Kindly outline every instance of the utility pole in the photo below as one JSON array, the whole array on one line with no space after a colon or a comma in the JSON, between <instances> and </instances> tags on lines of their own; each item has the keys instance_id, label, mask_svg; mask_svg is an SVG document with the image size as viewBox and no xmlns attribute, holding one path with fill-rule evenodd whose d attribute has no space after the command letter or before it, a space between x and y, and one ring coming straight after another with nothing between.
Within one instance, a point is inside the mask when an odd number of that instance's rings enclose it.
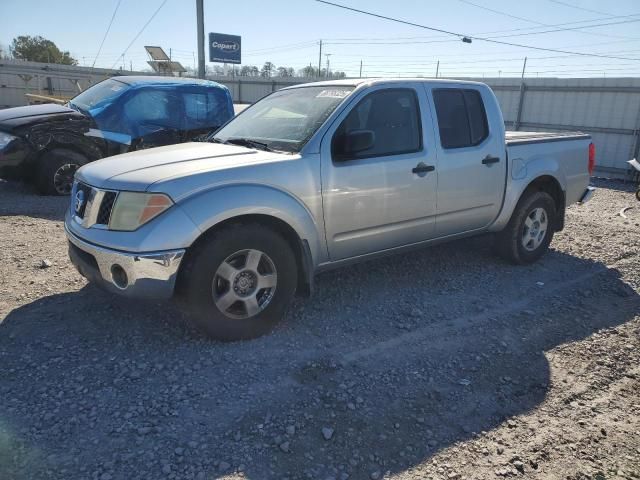
<instances>
[{"instance_id":1,"label":"utility pole","mask_svg":"<svg viewBox=\"0 0 640 480\"><path fill-rule=\"evenodd\" d=\"M436 70L435 78L438 78L439 74L439 63L440 63L438 59L437 63Z\"/></svg>"},{"instance_id":2,"label":"utility pole","mask_svg":"<svg viewBox=\"0 0 640 480\"><path fill-rule=\"evenodd\" d=\"M196 0L197 20L197 30L198 52L198 78L205 78L205 61L204 44L205 40L204 37L204 13L203 0Z\"/></svg>"},{"instance_id":3,"label":"utility pole","mask_svg":"<svg viewBox=\"0 0 640 480\"><path fill-rule=\"evenodd\" d=\"M322 48L322 39L320 39L319 44L319 49L318 68L318 77L321 77L321 66Z\"/></svg>"},{"instance_id":4,"label":"utility pole","mask_svg":"<svg viewBox=\"0 0 640 480\"><path fill-rule=\"evenodd\" d=\"M362 78L362 72L363 62L361 59L360 63L359 78Z\"/></svg>"},{"instance_id":5,"label":"utility pole","mask_svg":"<svg viewBox=\"0 0 640 480\"><path fill-rule=\"evenodd\" d=\"M522 71L521 80L523 80L524 79L526 66L527 61L527 57L525 57Z\"/></svg>"},{"instance_id":6,"label":"utility pole","mask_svg":"<svg viewBox=\"0 0 640 480\"><path fill-rule=\"evenodd\" d=\"M326 55L325 53L326 59L326 63L327 67L326 76L328 79L330 76L330 61L329 57L333 54L328 53Z\"/></svg>"},{"instance_id":7,"label":"utility pole","mask_svg":"<svg viewBox=\"0 0 640 480\"><path fill-rule=\"evenodd\" d=\"M132 61L130 61L130 71L133 71L132 65Z\"/></svg>"}]
</instances>

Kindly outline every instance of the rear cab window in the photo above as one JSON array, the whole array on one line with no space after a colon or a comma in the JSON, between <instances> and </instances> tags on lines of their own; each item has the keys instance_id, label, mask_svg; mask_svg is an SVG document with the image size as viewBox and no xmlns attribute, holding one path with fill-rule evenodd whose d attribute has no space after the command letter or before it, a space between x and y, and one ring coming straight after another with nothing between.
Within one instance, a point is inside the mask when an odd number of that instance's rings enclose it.
<instances>
[{"instance_id":1,"label":"rear cab window","mask_svg":"<svg viewBox=\"0 0 640 480\"><path fill-rule=\"evenodd\" d=\"M469 147L478 145L484 141L489 135L488 123L486 113L480 92L474 89L448 88L433 89L433 96L440 135L441 144L443 148L448 149Z\"/></svg>"}]
</instances>

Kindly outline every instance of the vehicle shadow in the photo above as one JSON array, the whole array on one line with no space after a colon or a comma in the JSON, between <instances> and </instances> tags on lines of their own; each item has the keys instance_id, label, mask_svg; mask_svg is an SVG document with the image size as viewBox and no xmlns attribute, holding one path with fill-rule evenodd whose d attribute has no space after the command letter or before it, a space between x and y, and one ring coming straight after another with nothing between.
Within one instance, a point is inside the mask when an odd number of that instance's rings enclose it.
<instances>
[{"instance_id":1,"label":"vehicle shadow","mask_svg":"<svg viewBox=\"0 0 640 480\"><path fill-rule=\"evenodd\" d=\"M631 180L613 179L593 177L591 180L591 184L599 188L604 188L612 190L631 193L636 191L638 187L638 182Z\"/></svg>"},{"instance_id":2,"label":"vehicle shadow","mask_svg":"<svg viewBox=\"0 0 640 480\"><path fill-rule=\"evenodd\" d=\"M319 275L314 299L295 302L283 326L271 335L249 342L225 344L209 341L187 325L184 316L171 306L122 300L88 286L77 292L48 296L13 310L0 325L0 477L11 478L74 478L78 477L131 478L133 465L139 478L219 478L239 468L247 478L364 478L375 472L402 472L431 458L436 452L496 427L541 405L550 388L550 371L546 354L555 347L589 337L595 332L626 323L640 312L637 294L620 277L620 272L599 263L553 251L537 266L514 268L486 256L487 241L481 239L459 242ZM422 312L407 311L409 297ZM362 297L364 275L368 284L366 305ZM544 288L533 281L544 276Z\"/></svg>"},{"instance_id":3,"label":"vehicle shadow","mask_svg":"<svg viewBox=\"0 0 640 480\"><path fill-rule=\"evenodd\" d=\"M0 216L25 216L50 220L63 220L66 210L69 205L69 197L65 196L43 196L38 194L34 187L26 183L14 181L8 181L0 179Z\"/></svg>"}]
</instances>

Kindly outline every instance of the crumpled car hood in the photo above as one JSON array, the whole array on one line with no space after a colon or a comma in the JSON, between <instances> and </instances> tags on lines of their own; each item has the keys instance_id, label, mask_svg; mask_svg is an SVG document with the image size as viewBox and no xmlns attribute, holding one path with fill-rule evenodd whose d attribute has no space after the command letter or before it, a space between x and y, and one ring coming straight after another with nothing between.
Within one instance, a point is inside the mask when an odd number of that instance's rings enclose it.
<instances>
[{"instance_id":1,"label":"crumpled car hood","mask_svg":"<svg viewBox=\"0 0 640 480\"><path fill-rule=\"evenodd\" d=\"M68 107L56 104L44 104L40 105L33 105L10 108L0 110L0 126L5 130L10 131L19 127L23 127L32 124L69 118L78 119L85 119L84 115Z\"/></svg>"},{"instance_id":2,"label":"crumpled car hood","mask_svg":"<svg viewBox=\"0 0 640 480\"><path fill-rule=\"evenodd\" d=\"M95 187L108 189L138 191L164 191L163 186L168 183L191 176L283 160L292 157L282 153L259 151L244 147L203 142L191 142L122 154L96 161L83 166L76 174L77 179Z\"/></svg>"}]
</instances>

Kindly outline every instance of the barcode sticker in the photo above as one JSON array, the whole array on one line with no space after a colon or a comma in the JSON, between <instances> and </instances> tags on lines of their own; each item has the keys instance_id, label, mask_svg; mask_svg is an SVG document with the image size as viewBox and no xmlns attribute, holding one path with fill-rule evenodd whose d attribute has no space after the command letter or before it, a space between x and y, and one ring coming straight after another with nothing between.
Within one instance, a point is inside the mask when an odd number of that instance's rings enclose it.
<instances>
[{"instance_id":1,"label":"barcode sticker","mask_svg":"<svg viewBox=\"0 0 640 480\"><path fill-rule=\"evenodd\" d=\"M351 91L352 90L333 89L329 89L327 90L322 90L317 96L316 94L316 98L328 97L335 98L345 98Z\"/></svg>"}]
</instances>

